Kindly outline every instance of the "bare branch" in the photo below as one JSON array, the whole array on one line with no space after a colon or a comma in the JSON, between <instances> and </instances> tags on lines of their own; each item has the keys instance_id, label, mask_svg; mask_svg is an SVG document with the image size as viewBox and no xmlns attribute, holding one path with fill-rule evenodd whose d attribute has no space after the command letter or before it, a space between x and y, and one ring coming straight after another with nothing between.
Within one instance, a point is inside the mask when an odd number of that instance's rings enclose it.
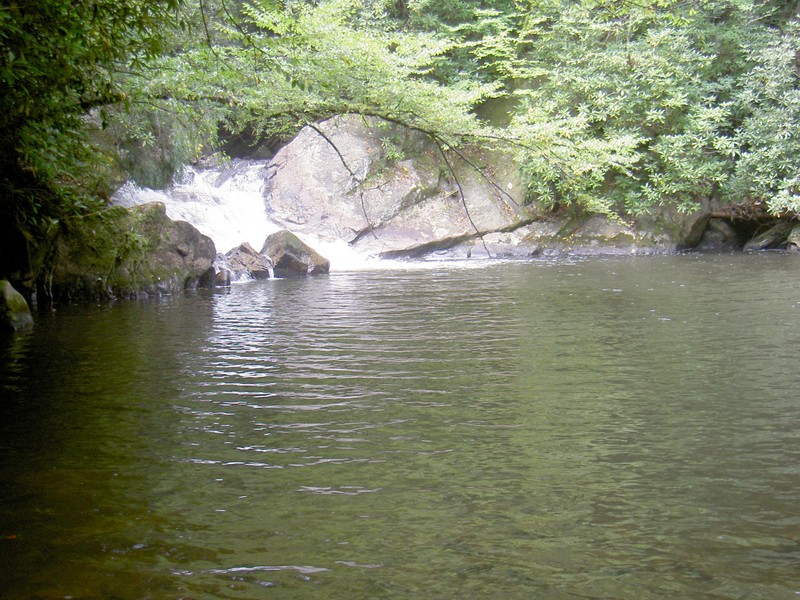
<instances>
[{"instance_id":1,"label":"bare branch","mask_svg":"<svg viewBox=\"0 0 800 600\"><path fill-rule=\"evenodd\" d=\"M361 207L363 215L367 224L367 231L373 235L375 239L379 239L375 231L375 227L370 220L366 208L364 194L363 182L350 167L342 153L338 147L328 135L312 122L309 122L305 124L314 131L327 142L339 157L340 161L355 182L358 188ZM357 239L360 238L363 232L359 232Z\"/></svg>"},{"instance_id":2,"label":"bare branch","mask_svg":"<svg viewBox=\"0 0 800 600\"><path fill-rule=\"evenodd\" d=\"M482 233L473 220L466 202L465 196L461 185L459 179L446 155L445 149L439 138L434 134L428 133L436 145L457 187L459 198L463 207L468 220L476 232L488 256L492 256L486 244Z\"/></svg>"}]
</instances>

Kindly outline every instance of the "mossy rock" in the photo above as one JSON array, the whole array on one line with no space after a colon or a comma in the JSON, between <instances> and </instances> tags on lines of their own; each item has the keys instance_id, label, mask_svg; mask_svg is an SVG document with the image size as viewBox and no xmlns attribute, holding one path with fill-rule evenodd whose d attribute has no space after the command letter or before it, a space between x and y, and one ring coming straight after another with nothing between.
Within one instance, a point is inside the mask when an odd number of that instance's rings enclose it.
<instances>
[{"instance_id":1,"label":"mossy rock","mask_svg":"<svg viewBox=\"0 0 800 600\"><path fill-rule=\"evenodd\" d=\"M52 267L39 286L45 297L51 297L55 300L95 300L109 298L172 294L185 288L200 285L210 279L216 250L211 239L201 234L189 223L168 219L163 203L151 203L128 209L112 206L100 214L87 218L63 231L56 242Z\"/></svg>"}]
</instances>

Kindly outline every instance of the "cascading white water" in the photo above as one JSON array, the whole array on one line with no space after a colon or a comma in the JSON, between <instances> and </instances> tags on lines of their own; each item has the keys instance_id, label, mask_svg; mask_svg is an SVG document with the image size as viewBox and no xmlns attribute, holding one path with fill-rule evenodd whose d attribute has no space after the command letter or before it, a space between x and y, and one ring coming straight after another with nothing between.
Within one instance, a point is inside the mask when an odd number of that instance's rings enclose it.
<instances>
[{"instance_id":1,"label":"cascading white water","mask_svg":"<svg viewBox=\"0 0 800 600\"><path fill-rule=\"evenodd\" d=\"M246 242L259 251L267 236L285 227L269 219L264 200L264 176L268 161L235 159L217 167L204 169L186 167L183 176L166 189L158 190L140 187L131 182L125 184L111 197L114 204L129 207L156 201L164 203L168 217L174 220L187 221L213 240L218 252L224 253ZM439 261L417 261L413 262L378 259L360 254L342 240L331 241L296 232L303 241L330 261L332 270L339 271L435 267ZM449 265L476 267L483 265L485 261L448 261Z\"/></svg>"},{"instance_id":2,"label":"cascading white water","mask_svg":"<svg viewBox=\"0 0 800 600\"><path fill-rule=\"evenodd\" d=\"M225 252L246 242L257 250L261 248L267 236L283 228L268 218L265 206L263 190L266 161L235 159L219 167L204 169L186 167L182 178L168 188L160 190L139 187L131 182L126 183L113 196L114 203L126 207L157 201L165 203L167 214L171 219L187 221L213 240L218 252ZM301 239L329 260L333 269L342 270L389 267L391 263L377 260L358 254L343 241L329 241L298 234Z\"/></svg>"},{"instance_id":3,"label":"cascading white water","mask_svg":"<svg viewBox=\"0 0 800 600\"><path fill-rule=\"evenodd\" d=\"M182 178L167 189L155 190L139 187L129 181L113 195L113 201L117 204L128 207L158 200L166 205L167 214L171 219L187 221L193 225L202 233L212 238L219 252L225 252L245 242L258 249L269 234L280 228L267 219L262 192L264 161L235 160L221 167L203 170L187 167Z\"/></svg>"}]
</instances>

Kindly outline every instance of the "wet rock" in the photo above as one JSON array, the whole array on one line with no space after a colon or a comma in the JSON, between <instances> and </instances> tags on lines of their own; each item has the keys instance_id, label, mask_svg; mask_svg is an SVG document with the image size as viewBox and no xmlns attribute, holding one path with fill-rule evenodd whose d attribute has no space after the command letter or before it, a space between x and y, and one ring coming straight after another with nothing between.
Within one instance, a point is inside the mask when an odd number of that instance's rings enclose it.
<instances>
[{"instance_id":1,"label":"wet rock","mask_svg":"<svg viewBox=\"0 0 800 600\"><path fill-rule=\"evenodd\" d=\"M242 276L249 276L255 279L265 279L270 278L273 270L273 263L269 257L256 251L250 244L245 242L236 248L229 251L226 255L226 259L227 268L232 272L231 279L236 280L242 278Z\"/></svg>"},{"instance_id":2,"label":"wet rock","mask_svg":"<svg viewBox=\"0 0 800 600\"><path fill-rule=\"evenodd\" d=\"M267 237L260 253L266 256L273 262L275 277L301 277L309 275L329 273L330 262L288 230L282 230Z\"/></svg>"},{"instance_id":3,"label":"wet rock","mask_svg":"<svg viewBox=\"0 0 800 600\"><path fill-rule=\"evenodd\" d=\"M84 220L80 226L74 226L61 234L56 242L52 270L39 282L40 298L50 298L56 300L89 300L171 294L184 289L210 284L214 275L212 264L217 252L212 241L187 222L170 220L162 203L155 202L131 208L111 207L102 214Z\"/></svg>"},{"instance_id":4,"label":"wet rock","mask_svg":"<svg viewBox=\"0 0 800 600\"><path fill-rule=\"evenodd\" d=\"M11 284L8 280L0 280L0 330L6 330L15 332L30 329L34 323L29 307L26 300Z\"/></svg>"},{"instance_id":5,"label":"wet rock","mask_svg":"<svg viewBox=\"0 0 800 600\"><path fill-rule=\"evenodd\" d=\"M226 254L218 253L212 264L212 268L214 273L213 283L214 287L228 287L231 285L234 274L231 268L229 267Z\"/></svg>"}]
</instances>

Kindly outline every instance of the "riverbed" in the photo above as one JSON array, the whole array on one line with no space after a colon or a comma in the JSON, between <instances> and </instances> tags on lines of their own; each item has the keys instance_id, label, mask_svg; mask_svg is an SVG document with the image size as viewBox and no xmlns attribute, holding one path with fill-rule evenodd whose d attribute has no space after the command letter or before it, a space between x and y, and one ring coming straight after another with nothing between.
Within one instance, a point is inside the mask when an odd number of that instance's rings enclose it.
<instances>
[{"instance_id":1,"label":"riverbed","mask_svg":"<svg viewBox=\"0 0 800 600\"><path fill-rule=\"evenodd\" d=\"M800 585L800 256L769 253L756 255L676 256L418 264L293 280L259 281L158 299L64 308L39 315L34 332L0 340L0 597L7 598L797 598Z\"/></svg>"}]
</instances>

